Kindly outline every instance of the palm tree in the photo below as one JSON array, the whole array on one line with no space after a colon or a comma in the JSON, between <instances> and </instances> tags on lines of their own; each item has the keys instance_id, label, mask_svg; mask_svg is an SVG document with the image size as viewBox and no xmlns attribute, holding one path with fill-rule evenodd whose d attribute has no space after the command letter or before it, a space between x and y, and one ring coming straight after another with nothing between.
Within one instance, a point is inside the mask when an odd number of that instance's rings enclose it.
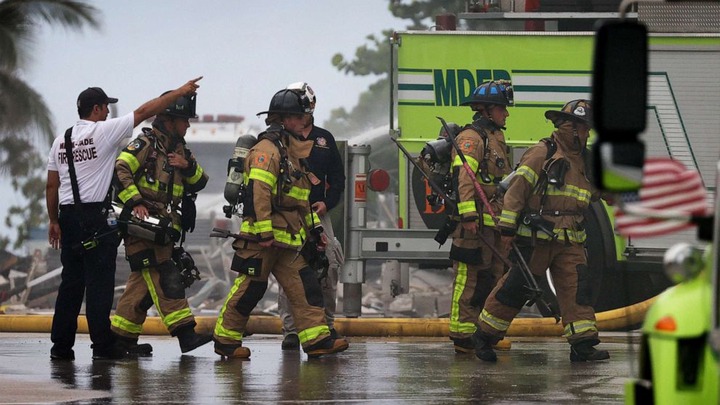
<instances>
[{"instance_id":1,"label":"palm tree","mask_svg":"<svg viewBox=\"0 0 720 405\"><path fill-rule=\"evenodd\" d=\"M98 12L95 8L81 1L63 0L0 0L0 139L33 134L42 139L49 140L53 139L53 129L49 111L41 96L19 77L18 73L22 70L28 59L28 52L41 24L58 24L64 27L79 30L88 25L95 29L99 26L96 16ZM6 162L1 162L0 170L7 169Z\"/></svg>"},{"instance_id":2,"label":"palm tree","mask_svg":"<svg viewBox=\"0 0 720 405\"><path fill-rule=\"evenodd\" d=\"M99 27L96 17L98 10L82 1L62 0L0 0L0 172L10 178L13 189L21 193L28 204L10 207L4 222L7 227L18 231L13 248L19 248L32 230L46 221L43 200L45 182L42 171L44 157L36 150L37 143L30 142L28 138L34 137L40 141L39 145L52 140L54 131L49 111L40 95L18 76L29 59L30 46L35 38L38 28L43 24L55 24L78 31L86 26ZM9 238L0 236L0 249L4 249L10 242Z\"/></svg>"}]
</instances>

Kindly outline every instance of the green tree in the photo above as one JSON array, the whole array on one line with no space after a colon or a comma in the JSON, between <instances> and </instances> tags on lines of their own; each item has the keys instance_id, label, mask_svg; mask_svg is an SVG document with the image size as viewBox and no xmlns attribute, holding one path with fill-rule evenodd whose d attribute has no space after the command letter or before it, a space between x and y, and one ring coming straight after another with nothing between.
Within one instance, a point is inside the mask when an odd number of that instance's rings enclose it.
<instances>
[{"instance_id":1,"label":"green tree","mask_svg":"<svg viewBox=\"0 0 720 405\"><path fill-rule=\"evenodd\" d=\"M382 125L388 124L389 120L390 70L390 56L391 48L390 39L394 30L384 30L380 37L372 34L365 37L370 43L357 47L353 60L348 60L341 54L335 54L331 62L340 72L357 76L375 75L379 77L378 81L372 84L369 89L361 94L357 105L349 112L343 108L333 109L329 119L323 125L332 132L344 137L351 136ZM414 0L409 2L400 0L388 0L388 9L396 18L409 19L410 23L405 27L409 30L427 30L433 28L435 16L446 13L457 13L465 11L466 0Z\"/></svg>"},{"instance_id":2,"label":"green tree","mask_svg":"<svg viewBox=\"0 0 720 405\"><path fill-rule=\"evenodd\" d=\"M5 222L9 226L17 226L18 233L15 243L16 248L27 238L29 230L45 221L45 214L42 204L44 192L43 160L34 147L46 147L53 138L53 126L50 113L40 94L22 80L21 74L29 62L33 43L40 28L47 24L78 30L88 26L95 28L99 26L96 9L83 1L61 0L0 0L0 174L12 175L12 185L16 192L20 192L29 203L26 207L12 206ZM9 242L6 238L0 241L0 246L5 247Z\"/></svg>"}]
</instances>

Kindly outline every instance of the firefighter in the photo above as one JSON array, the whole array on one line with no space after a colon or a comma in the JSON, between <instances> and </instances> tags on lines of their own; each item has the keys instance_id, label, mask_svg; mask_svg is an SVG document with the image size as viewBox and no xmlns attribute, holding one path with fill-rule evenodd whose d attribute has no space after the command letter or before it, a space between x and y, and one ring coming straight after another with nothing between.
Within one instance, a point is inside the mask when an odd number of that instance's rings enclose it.
<instances>
[{"instance_id":1,"label":"firefighter","mask_svg":"<svg viewBox=\"0 0 720 405\"><path fill-rule=\"evenodd\" d=\"M299 92L307 97L311 104L311 112L305 115L306 123L302 131L303 135L314 143L308 161L312 174L310 178L312 185L310 196L311 207L319 216L324 232L328 239L328 245L326 249L327 263L322 268L318 269L327 323L333 338L341 337L334 327L336 304L338 269L344 262L342 247L335 237L329 212L340 202L345 186L344 166L334 136L328 131L315 125L313 114L317 99L316 94L308 84L304 82L291 83L287 88ZM281 346L283 350L299 350L299 341L287 298L281 287L278 299L278 307L284 338Z\"/></svg>"},{"instance_id":2,"label":"firefighter","mask_svg":"<svg viewBox=\"0 0 720 405\"><path fill-rule=\"evenodd\" d=\"M480 312L489 293L503 274L504 266L498 257L494 256L491 249L480 239L480 235L490 243L499 246L499 236L495 228L495 222L488 209L476 193L472 178L464 168L456 150L452 152L452 174L458 202L457 214L460 224L452 234L453 240L450 255L455 273L450 319L450 337L457 353L473 353L475 346L472 338ZM490 81L482 84L474 90L470 98L461 105L469 105L475 113L471 124L465 126L456 139L460 150L475 173L475 177L491 204L493 213L500 213L500 198L495 198L498 183L511 171L504 134L506 120L510 115L506 107L513 105L512 89L508 82ZM507 341L502 346L507 347Z\"/></svg>"},{"instance_id":3,"label":"firefighter","mask_svg":"<svg viewBox=\"0 0 720 405\"><path fill-rule=\"evenodd\" d=\"M314 143L301 134L306 123L305 115L311 112L310 100L302 93L283 88L272 97L268 110L257 114L268 114L266 121L268 128L258 136L258 141L245 159L245 181L246 191L243 201L243 220L239 235L233 245L235 253L230 269L239 273L220 311L214 331L215 352L223 358L248 358L251 350L241 345L250 313L265 294L268 283L268 276L272 273L286 294L298 333L300 345L310 358L346 350L349 344L344 338L332 338L326 322L321 289L316 273L308 264L322 255L325 240L318 215L312 211L309 201L312 184L307 160Z\"/></svg>"},{"instance_id":4,"label":"firefighter","mask_svg":"<svg viewBox=\"0 0 720 405\"><path fill-rule=\"evenodd\" d=\"M529 240L533 247L528 264L534 276L544 276L548 267L556 291L565 336L571 345L570 360L574 362L595 361L609 359L609 352L594 348L599 342L593 303L599 280L595 280L589 272L585 247L586 235L583 225L583 214L591 202L601 197L586 177L585 152L592 121L592 109L588 100L573 100L564 105L560 111L546 111L545 116L556 128L549 139L542 140L524 154L504 196L504 207L498 224L504 249L509 252L511 242L515 239ZM513 269L505 275L491 293L481 313L479 327L475 334L477 358L493 362L498 359L491 345L504 336L511 322L526 302L523 275Z\"/></svg>"},{"instance_id":5,"label":"firefighter","mask_svg":"<svg viewBox=\"0 0 720 405\"><path fill-rule=\"evenodd\" d=\"M150 307L155 306L164 324L173 336L178 338L181 352L186 353L210 341L212 336L208 334L197 334L194 330L196 323L185 296L186 280L182 277L180 265L173 260L174 245L180 238L182 221L187 219L186 205L182 196L202 190L208 182L208 176L187 148L184 137L190 125L189 118L195 118L195 96L181 96L156 117L151 128L143 128L141 133L124 148L117 159L115 169L120 188L118 195L124 206L120 219L124 223L131 214L138 220L146 220L151 217L168 226L159 227L154 234L135 236L128 227L124 236L126 254L131 270L125 290L118 303L116 312L112 319L112 329L118 336L117 342L120 347L136 343ZM183 212L179 213L181 200Z\"/></svg>"}]
</instances>

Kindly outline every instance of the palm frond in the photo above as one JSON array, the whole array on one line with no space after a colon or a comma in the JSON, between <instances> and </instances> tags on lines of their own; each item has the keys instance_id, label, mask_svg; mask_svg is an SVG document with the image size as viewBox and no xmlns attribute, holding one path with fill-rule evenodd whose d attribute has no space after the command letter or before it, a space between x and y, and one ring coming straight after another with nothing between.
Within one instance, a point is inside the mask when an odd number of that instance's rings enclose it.
<instances>
[{"instance_id":1,"label":"palm frond","mask_svg":"<svg viewBox=\"0 0 720 405\"><path fill-rule=\"evenodd\" d=\"M54 137L51 115L41 95L34 90L12 72L0 70L0 118L0 138L19 135L35 137L38 141L47 142L51 141Z\"/></svg>"}]
</instances>

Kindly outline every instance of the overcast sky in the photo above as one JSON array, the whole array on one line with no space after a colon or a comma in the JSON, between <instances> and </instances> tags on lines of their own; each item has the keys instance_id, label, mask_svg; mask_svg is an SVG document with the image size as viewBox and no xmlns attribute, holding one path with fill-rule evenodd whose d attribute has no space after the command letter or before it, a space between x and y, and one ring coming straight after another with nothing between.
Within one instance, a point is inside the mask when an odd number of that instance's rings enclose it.
<instances>
[{"instance_id":1,"label":"overcast sky","mask_svg":"<svg viewBox=\"0 0 720 405\"><path fill-rule=\"evenodd\" d=\"M109 96L119 98L118 113L122 115L133 110L144 102L201 75L197 109L198 114L235 114L245 116L247 125L262 127L264 122L254 114L266 110L273 94L293 81L309 82L319 97L315 115L321 123L327 119L332 108L343 107L349 110L356 104L359 94L379 78L373 76L359 77L346 75L331 66L331 57L338 52L352 60L356 48L368 43L365 38L372 33L379 37L384 29L404 30L406 21L394 18L388 10L388 0L203 0L119 0L90 1L100 12L101 29L86 29L80 32L58 28L44 28L38 36L22 79L41 94L52 113L57 135L78 119L75 103L79 92L90 86L101 86ZM4 221L6 208L21 201L18 195L0 200L0 219ZM15 231L0 228L3 233L15 235ZM10 188L6 180L2 190Z\"/></svg>"},{"instance_id":2,"label":"overcast sky","mask_svg":"<svg viewBox=\"0 0 720 405\"><path fill-rule=\"evenodd\" d=\"M237 114L245 116L248 124L263 125L256 113L267 109L271 96L291 82L304 81L309 82L318 95L317 118L322 122L328 118L331 109L338 107L352 108L363 90L379 77L359 77L346 75L331 66L331 57L338 52L352 60L356 48L367 43L366 36L373 34L380 36L383 29L403 29L406 21L394 18L388 10L388 0L238 0L234 1L220 0L132 0L114 1L90 1L101 13L101 30L87 29L80 33L59 28L45 28L38 39L26 77L27 82L43 96L52 113L59 131L77 120L75 102L79 92L89 86L101 86L110 96L119 98L118 108L120 115L131 111L145 101L200 75L204 76L198 95L198 114Z\"/></svg>"}]
</instances>

